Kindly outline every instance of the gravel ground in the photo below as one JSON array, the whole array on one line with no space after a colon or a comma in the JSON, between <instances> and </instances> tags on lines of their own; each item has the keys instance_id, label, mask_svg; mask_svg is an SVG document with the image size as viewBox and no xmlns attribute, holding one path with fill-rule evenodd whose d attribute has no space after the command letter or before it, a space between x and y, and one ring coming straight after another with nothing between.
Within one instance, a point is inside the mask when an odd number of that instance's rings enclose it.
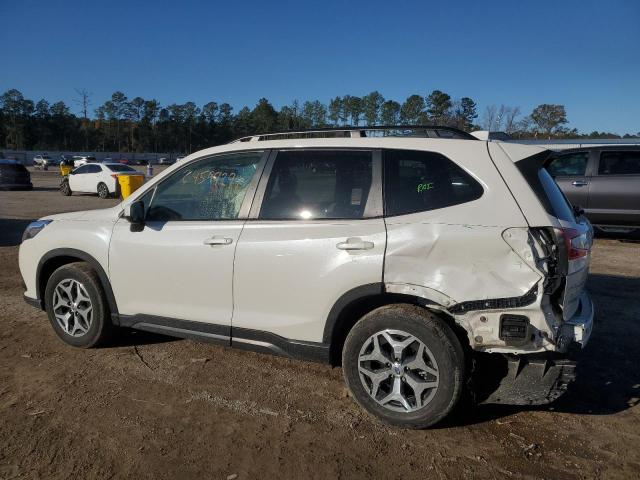
<instances>
[{"instance_id":1,"label":"gravel ground","mask_svg":"<svg viewBox=\"0 0 640 480\"><path fill-rule=\"evenodd\" d=\"M62 196L56 191L60 178L51 172L33 172L33 192L0 192L0 479L37 478L426 478L622 479L640 477L640 269L640 243L629 239L603 238L596 239L589 285L597 309L597 323L570 391L552 406L541 408L484 406L428 431L405 431L384 427L361 411L345 393L340 369L126 330L115 346L87 351L64 346L54 335L45 314L23 303L17 257L21 233L28 221L46 214L111 206L118 202L87 195Z\"/></svg>"}]
</instances>

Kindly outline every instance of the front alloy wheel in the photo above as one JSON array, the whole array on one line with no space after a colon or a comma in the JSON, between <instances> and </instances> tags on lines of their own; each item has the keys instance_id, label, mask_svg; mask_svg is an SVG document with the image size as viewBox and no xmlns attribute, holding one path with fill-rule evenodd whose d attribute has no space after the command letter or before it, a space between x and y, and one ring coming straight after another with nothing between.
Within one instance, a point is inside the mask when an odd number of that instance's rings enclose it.
<instances>
[{"instance_id":1,"label":"front alloy wheel","mask_svg":"<svg viewBox=\"0 0 640 480\"><path fill-rule=\"evenodd\" d=\"M58 337L66 343L77 347L88 348L106 343L111 335L113 329L103 288L99 277L96 272L89 264L82 262L76 262L57 268L48 279L45 291L45 306L52 326Z\"/></svg>"},{"instance_id":2,"label":"front alloy wheel","mask_svg":"<svg viewBox=\"0 0 640 480\"><path fill-rule=\"evenodd\" d=\"M76 280L68 278L61 281L55 286L53 297L53 311L55 318L63 332L73 337L83 336L88 332L92 322L93 308L89 295L83 285Z\"/></svg>"}]
</instances>

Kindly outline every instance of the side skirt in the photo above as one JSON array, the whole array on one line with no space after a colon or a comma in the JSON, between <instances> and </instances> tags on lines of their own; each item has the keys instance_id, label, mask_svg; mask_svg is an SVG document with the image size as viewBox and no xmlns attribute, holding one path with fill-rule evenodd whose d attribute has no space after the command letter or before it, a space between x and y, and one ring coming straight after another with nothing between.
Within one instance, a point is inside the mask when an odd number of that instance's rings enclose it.
<instances>
[{"instance_id":1,"label":"side skirt","mask_svg":"<svg viewBox=\"0 0 640 480\"><path fill-rule=\"evenodd\" d=\"M120 315L112 314L112 320L115 325L181 338L207 342L225 346L271 354L290 358L329 364L329 344L294 340L288 339L272 333L263 331L213 324L140 314L134 315Z\"/></svg>"}]
</instances>

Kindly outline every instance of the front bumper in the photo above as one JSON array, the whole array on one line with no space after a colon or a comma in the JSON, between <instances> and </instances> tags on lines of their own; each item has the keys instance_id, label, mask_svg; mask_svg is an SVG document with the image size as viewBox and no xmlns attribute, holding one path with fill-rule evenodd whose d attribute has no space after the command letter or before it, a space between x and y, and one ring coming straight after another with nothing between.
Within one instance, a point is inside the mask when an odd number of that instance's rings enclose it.
<instances>
[{"instance_id":1,"label":"front bumper","mask_svg":"<svg viewBox=\"0 0 640 480\"><path fill-rule=\"evenodd\" d=\"M593 328L594 312L594 306L587 292L584 290L579 299L579 305L573 317L563 323L558 330L556 337L556 351L563 353L568 351L569 348L575 345L584 348L588 343Z\"/></svg>"}]
</instances>

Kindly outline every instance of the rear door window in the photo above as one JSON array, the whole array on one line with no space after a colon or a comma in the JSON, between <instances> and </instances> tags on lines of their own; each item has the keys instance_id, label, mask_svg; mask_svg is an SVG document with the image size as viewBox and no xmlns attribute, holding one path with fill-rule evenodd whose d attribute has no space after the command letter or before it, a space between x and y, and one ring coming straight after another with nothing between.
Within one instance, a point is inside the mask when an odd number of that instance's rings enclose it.
<instances>
[{"instance_id":1,"label":"rear door window","mask_svg":"<svg viewBox=\"0 0 640 480\"><path fill-rule=\"evenodd\" d=\"M604 151L601 154L598 170L598 175L640 175L640 150L636 151Z\"/></svg>"},{"instance_id":2,"label":"rear door window","mask_svg":"<svg viewBox=\"0 0 640 480\"><path fill-rule=\"evenodd\" d=\"M553 177L560 176L583 176L585 175L589 154L588 152L578 152L559 156L551 162L547 169Z\"/></svg>"},{"instance_id":3,"label":"rear door window","mask_svg":"<svg viewBox=\"0 0 640 480\"><path fill-rule=\"evenodd\" d=\"M481 197L483 193L483 188L471 175L447 158L440 154L431 152L404 150L385 150L384 157L384 189L385 215L392 216L432 210L447 207L472 201Z\"/></svg>"},{"instance_id":4,"label":"rear door window","mask_svg":"<svg viewBox=\"0 0 640 480\"><path fill-rule=\"evenodd\" d=\"M301 151L282 151L278 153L267 185L259 216L260 219L275 220L339 219L358 219L365 217L365 208L368 200L372 182L372 153L368 151L345 150L341 151L303 150Z\"/></svg>"}]
</instances>

